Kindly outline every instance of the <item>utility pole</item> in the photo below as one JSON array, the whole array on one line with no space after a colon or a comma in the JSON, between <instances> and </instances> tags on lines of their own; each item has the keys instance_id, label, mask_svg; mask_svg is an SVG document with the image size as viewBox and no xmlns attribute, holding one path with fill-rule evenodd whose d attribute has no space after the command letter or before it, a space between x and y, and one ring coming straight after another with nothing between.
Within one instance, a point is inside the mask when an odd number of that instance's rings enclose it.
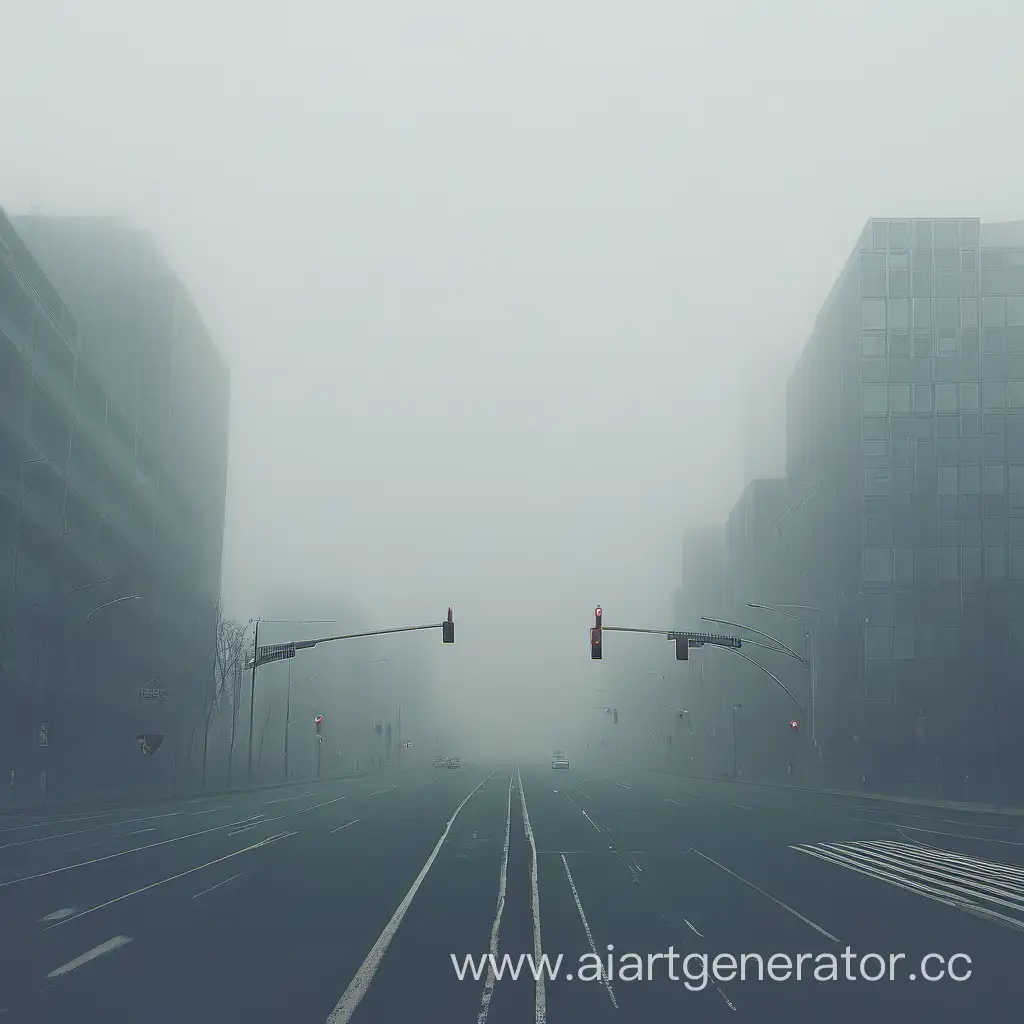
<instances>
[{"instance_id":1,"label":"utility pole","mask_svg":"<svg viewBox=\"0 0 1024 1024\"><path fill-rule=\"evenodd\" d=\"M254 622L254 646L251 676L251 694L248 745L248 781L251 786L253 774L253 745L256 675L257 671L259 648L258 641L259 621L258 617Z\"/></svg>"},{"instance_id":2,"label":"utility pole","mask_svg":"<svg viewBox=\"0 0 1024 1024\"><path fill-rule=\"evenodd\" d=\"M732 755L732 775L734 781L737 777L737 711L743 706L739 704L732 704L732 730L733 734Z\"/></svg>"},{"instance_id":3,"label":"utility pole","mask_svg":"<svg viewBox=\"0 0 1024 1024\"><path fill-rule=\"evenodd\" d=\"M285 781L288 781L289 775L289 740L290 710L291 684L292 680L291 669L291 662L289 659L286 698L285 732L284 739L284 775Z\"/></svg>"}]
</instances>

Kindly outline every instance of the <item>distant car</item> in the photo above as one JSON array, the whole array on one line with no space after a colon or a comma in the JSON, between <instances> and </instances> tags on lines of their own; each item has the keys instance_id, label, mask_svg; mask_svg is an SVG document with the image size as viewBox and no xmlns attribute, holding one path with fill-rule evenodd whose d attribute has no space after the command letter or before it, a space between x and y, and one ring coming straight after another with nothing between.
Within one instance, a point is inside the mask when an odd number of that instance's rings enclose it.
<instances>
[{"instance_id":1,"label":"distant car","mask_svg":"<svg viewBox=\"0 0 1024 1024\"><path fill-rule=\"evenodd\" d=\"M554 759L552 762L552 769L560 769L569 770L569 762L567 757L562 756Z\"/></svg>"},{"instance_id":2,"label":"distant car","mask_svg":"<svg viewBox=\"0 0 1024 1024\"><path fill-rule=\"evenodd\" d=\"M436 757L433 761L433 767L438 768L442 768L446 767L447 763L446 758L442 757Z\"/></svg>"},{"instance_id":3,"label":"distant car","mask_svg":"<svg viewBox=\"0 0 1024 1024\"><path fill-rule=\"evenodd\" d=\"M446 766L449 769L462 769L462 760L459 758L451 757L447 759Z\"/></svg>"}]
</instances>

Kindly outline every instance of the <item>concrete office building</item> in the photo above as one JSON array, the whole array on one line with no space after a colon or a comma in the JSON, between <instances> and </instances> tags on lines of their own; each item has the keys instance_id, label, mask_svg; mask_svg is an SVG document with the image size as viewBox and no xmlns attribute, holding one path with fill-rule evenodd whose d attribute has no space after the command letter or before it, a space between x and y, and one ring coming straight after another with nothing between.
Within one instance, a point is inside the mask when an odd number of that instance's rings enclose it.
<instances>
[{"instance_id":1,"label":"concrete office building","mask_svg":"<svg viewBox=\"0 0 1024 1024\"><path fill-rule=\"evenodd\" d=\"M775 599L806 606L814 643L819 779L829 782L931 792L950 797L1021 796L1024 762L1017 739L1024 724L1024 628L1020 625L1024 602L1024 224L983 225L976 219L870 220L824 306L787 387L787 474L793 495L757 557L730 549L773 579Z\"/></svg>"},{"instance_id":2,"label":"concrete office building","mask_svg":"<svg viewBox=\"0 0 1024 1024\"><path fill-rule=\"evenodd\" d=\"M116 220L31 217L11 221L0 214L0 562L2 660L0 664L0 769L16 772L16 798L31 798L44 778L49 797L166 785L212 665L215 603L219 597L227 458L228 374L184 289L147 237ZM142 759L134 736L143 730L167 734L166 747L152 759ZM140 701L139 689L149 685L166 691L169 701Z\"/></svg>"}]
</instances>

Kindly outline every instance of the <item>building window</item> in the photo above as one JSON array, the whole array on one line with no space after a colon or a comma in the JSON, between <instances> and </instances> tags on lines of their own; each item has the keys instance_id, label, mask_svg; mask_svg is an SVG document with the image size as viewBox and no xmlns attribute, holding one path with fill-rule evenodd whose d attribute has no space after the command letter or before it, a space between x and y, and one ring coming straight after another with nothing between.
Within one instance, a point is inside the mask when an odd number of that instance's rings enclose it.
<instances>
[{"instance_id":1,"label":"building window","mask_svg":"<svg viewBox=\"0 0 1024 1024\"><path fill-rule=\"evenodd\" d=\"M891 299L889 302L889 329L895 331L909 331L910 325L910 299L900 298L898 299Z\"/></svg>"},{"instance_id":2,"label":"building window","mask_svg":"<svg viewBox=\"0 0 1024 1024\"><path fill-rule=\"evenodd\" d=\"M872 383L885 383L887 380L887 361L883 358L876 359L863 359L861 376L863 383L867 384Z\"/></svg>"},{"instance_id":3,"label":"building window","mask_svg":"<svg viewBox=\"0 0 1024 1024\"><path fill-rule=\"evenodd\" d=\"M884 299L863 299L862 304L862 328L866 330L886 330L886 304Z\"/></svg>"},{"instance_id":4,"label":"building window","mask_svg":"<svg viewBox=\"0 0 1024 1024\"><path fill-rule=\"evenodd\" d=\"M960 384L960 398L962 411L967 412L977 411L980 407L980 384L972 382L965 382Z\"/></svg>"},{"instance_id":5,"label":"building window","mask_svg":"<svg viewBox=\"0 0 1024 1024\"><path fill-rule=\"evenodd\" d=\"M1018 464L1012 464L1008 467L1009 477L1010 511L1024 511L1024 465Z\"/></svg>"},{"instance_id":6,"label":"building window","mask_svg":"<svg viewBox=\"0 0 1024 1024\"><path fill-rule=\"evenodd\" d=\"M862 357L867 358L881 358L886 356L886 336L884 332L877 333L863 333L861 339Z\"/></svg>"},{"instance_id":7,"label":"building window","mask_svg":"<svg viewBox=\"0 0 1024 1024\"><path fill-rule=\"evenodd\" d=\"M983 453L982 457L983 461L992 463L1005 462L1006 458L1006 439L1004 434L1001 433L997 434L988 434L983 437Z\"/></svg>"},{"instance_id":8,"label":"building window","mask_svg":"<svg viewBox=\"0 0 1024 1024\"><path fill-rule=\"evenodd\" d=\"M884 271L886 268L886 256L885 252L879 252L861 251L859 259L861 271Z\"/></svg>"},{"instance_id":9,"label":"building window","mask_svg":"<svg viewBox=\"0 0 1024 1024\"><path fill-rule=\"evenodd\" d=\"M927 380L931 381L931 370L930 363L928 359L932 354L932 336L930 332L915 332L913 340L913 349L914 363L918 371L922 365L928 364L928 373ZM915 378L920 382L921 378Z\"/></svg>"},{"instance_id":10,"label":"building window","mask_svg":"<svg viewBox=\"0 0 1024 1024\"><path fill-rule=\"evenodd\" d=\"M1024 380L1011 380L1007 382L1008 405L1010 409L1024 409Z\"/></svg>"},{"instance_id":11,"label":"building window","mask_svg":"<svg viewBox=\"0 0 1024 1024\"><path fill-rule=\"evenodd\" d=\"M864 494L872 496L885 496L890 494L890 472L888 468L872 467L864 469Z\"/></svg>"},{"instance_id":12,"label":"building window","mask_svg":"<svg viewBox=\"0 0 1024 1024\"><path fill-rule=\"evenodd\" d=\"M941 495L956 495L959 493L958 488L958 467L954 466L939 466L938 471L938 493Z\"/></svg>"},{"instance_id":13,"label":"building window","mask_svg":"<svg viewBox=\"0 0 1024 1024\"><path fill-rule=\"evenodd\" d=\"M864 630L865 656L868 659L892 659L892 628L888 626L867 626Z\"/></svg>"},{"instance_id":14,"label":"building window","mask_svg":"<svg viewBox=\"0 0 1024 1024\"><path fill-rule=\"evenodd\" d=\"M976 581L982 579L982 556L981 549L976 547L964 547L962 550L962 573L964 581Z\"/></svg>"},{"instance_id":15,"label":"building window","mask_svg":"<svg viewBox=\"0 0 1024 1024\"><path fill-rule=\"evenodd\" d=\"M914 548L900 547L895 550L895 583L900 584L913 584L915 579L914 568Z\"/></svg>"},{"instance_id":16,"label":"building window","mask_svg":"<svg viewBox=\"0 0 1024 1024\"><path fill-rule=\"evenodd\" d=\"M885 417L864 417L862 421L862 438L865 441L876 440L885 440L889 438L888 419Z\"/></svg>"},{"instance_id":17,"label":"building window","mask_svg":"<svg viewBox=\"0 0 1024 1024\"><path fill-rule=\"evenodd\" d=\"M1024 579L1024 545L1015 544L1010 547L1010 578L1017 579Z\"/></svg>"},{"instance_id":18,"label":"building window","mask_svg":"<svg viewBox=\"0 0 1024 1024\"><path fill-rule=\"evenodd\" d=\"M960 467L962 493L966 495L977 495L981 493L981 466L966 464Z\"/></svg>"},{"instance_id":19,"label":"building window","mask_svg":"<svg viewBox=\"0 0 1024 1024\"><path fill-rule=\"evenodd\" d=\"M913 404L914 412L920 414L931 414L933 411L933 396L931 384L915 384L913 387Z\"/></svg>"},{"instance_id":20,"label":"building window","mask_svg":"<svg viewBox=\"0 0 1024 1024\"><path fill-rule=\"evenodd\" d=\"M887 547L865 547L864 552L864 583L887 583L891 581L892 569L892 549Z\"/></svg>"},{"instance_id":21,"label":"building window","mask_svg":"<svg viewBox=\"0 0 1024 1024\"><path fill-rule=\"evenodd\" d=\"M1007 323L1007 327L1024 327L1024 298L1013 296L1008 298Z\"/></svg>"},{"instance_id":22,"label":"building window","mask_svg":"<svg viewBox=\"0 0 1024 1024\"><path fill-rule=\"evenodd\" d=\"M889 624L892 620L891 597L889 593L866 592L864 596L865 618L869 624L874 625Z\"/></svg>"},{"instance_id":23,"label":"building window","mask_svg":"<svg viewBox=\"0 0 1024 1024\"><path fill-rule=\"evenodd\" d=\"M894 658L898 660L911 660L915 658L914 625L897 625L894 631Z\"/></svg>"},{"instance_id":24,"label":"building window","mask_svg":"<svg viewBox=\"0 0 1024 1024\"><path fill-rule=\"evenodd\" d=\"M1005 381L985 381L982 385L982 402L984 410L1001 410L1005 408L1006 400L1006 394Z\"/></svg>"},{"instance_id":25,"label":"building window","mask_svg":"<svg viewBox=\"0 0 1024 1024\"><path fill-rule=\"evenodd\" d=\"M895 249L906 249L910 247L910 227L908 221L888 221L888 246L890 250Z\"/></svg>"},{"instance_id":26,"label":"building window","mask_svg":"<svg viewBox=\"0 0 1024 1024\"><path fill-rule=\"evenodd\" d=\"M861 391L862 395L862 411L867 414L876 413L883 413L887 411L886 394L886 389L884 385L874 384L862 385Z\"/></svg>"},{"instance_id":27,"label":"building window","mask_svg":"<svg viewBox=\"0 0 1024 1024\"><path fill-rule=\"evenodd\" d=\"M910 385L890 385L890 404L891 412L895 414L903 414L911 412L911 392Z\"/></svg>"},{"instance_id":28,"label":"building window","mask_svg":"<svg viewBox=\"0 0 1024 1024\"><path fill-rule=\"evenodd\" d=\"M1001 494L1005 493L1006 486L1005 465L985 465L983 471L983 493L988 494Z\"/></svg>"},{"instance_id":29,"label":"building window","mask_svg":"<svg viewBox=\"0 0 1024 1024\"><path fill-rule=\"evenodd\" d=\"M884 270L882 271L862 271L861 276L861 295L864 297L885 297L886 293L886 274Z\"/></svg>"},{"instance_id":30,"label":"building window","mask_svg":"<svg viewBox=\"0 0 1024 1024\"><path fill-rule=\"evenodd\" d=\"M985 552L985 575L987 579L1005 579L1007 575L1007 548L1003 546L988 546Z\"/></svg>"},{"instance_id":31,"label":"building window","mask_svg":"<svg viewBox=\"0 0 1024 1024\"><path fill-rule=\"evenodd\" d=\"M907 358L900 358L894 357L889 360L889 382L893 384L901 384L910 382L910 360Z\"/></svg>"}]
</instances>

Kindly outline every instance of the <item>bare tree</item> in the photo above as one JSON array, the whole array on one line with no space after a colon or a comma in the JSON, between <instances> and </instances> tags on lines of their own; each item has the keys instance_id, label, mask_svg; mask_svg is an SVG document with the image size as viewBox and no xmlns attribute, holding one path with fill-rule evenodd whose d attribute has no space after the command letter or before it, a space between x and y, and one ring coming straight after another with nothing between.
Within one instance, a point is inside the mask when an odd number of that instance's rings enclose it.
<instances>
[{"instance_id":1,"label":"bare tree","mask_svg":"<svg viewBox=\"0 0 1024 1024\"><path fill-rule=\"evenodd\" d=\"M229 667L225 678L229 680L231 714L227 771L227 785L229 789L232 783L234 750L242 703L242 693L249 648L248 626L231 620L219 620L225 622L224 639L225 662ZM218 629L218 639L222 633ZM229 622L230 629L226 628Z\"/></svg>"},{"instance_id":2,"label":"bare tree","mask_svg":"<svg viewBox=\"0 0 1024 1024\"><path fill-rule=\"evenodd\" d=\"M201 712L204 728L202 772L202 787L206 789L209 735L213 718L230 704L232 711L231 746L230 758L233 751L235 727L237 723L242 674L244 670L247 645L246 626L224 616L222 601L218 600L215 607L216 629L214 672ZM230 759L227 779L230 786Z\"/></svg>"}]
</instances>

